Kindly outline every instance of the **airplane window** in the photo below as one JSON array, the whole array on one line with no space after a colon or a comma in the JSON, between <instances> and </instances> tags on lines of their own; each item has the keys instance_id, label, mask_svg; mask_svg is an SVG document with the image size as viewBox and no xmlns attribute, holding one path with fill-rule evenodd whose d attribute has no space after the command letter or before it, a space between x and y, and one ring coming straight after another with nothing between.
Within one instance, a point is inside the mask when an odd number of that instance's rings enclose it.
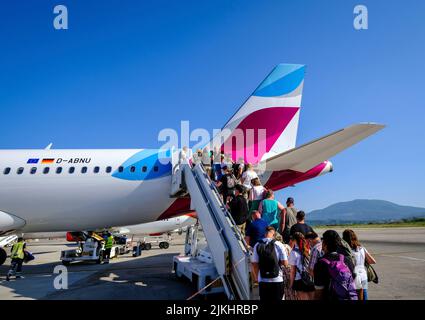
<instances>
[{"instance_id":1,"label":"airplane window","mask_svg":"<svg viewBox=\"0 0 425 320\"><path fill-rule=\"evenodd\" d=\"M145 166L142 167L142 172L146 172L147 171L147 167Z\"/></svg>"},{"instance_id":2,"label":"airplane window","mask_svg":"<svg viewBox=\"0 0 425 320\"><path fill-rule=\"evenodd\" d=\"M69 169L69 173L72 174L75 172L75 167L70 167Z\"/></svg>"},{"instance_id":3,"label":"airplane window","mask_svg":"<svg viewBox=\"0 0 425 320\"><path fill-rule=\"evenodd\" d=\"M130 169L131 172L134 173L136 169L135 165L134 167L133 165Z\"/></svg>"},{"instance_id":4,"label":"airplane window","mask_svg":"<svg viewBox=\"0 0 425 320\"><path fill-rule=\"evenodd\" d=\"M24 172L24 168L22 167L21 167L17 169L17 174L19 174L19 175L23 173Z\"/></svg>"},{"instance_id":5,"label":"airplane window","mask_svg":"<svg viewBox=\"0 0 425 320\"><path fill-rule=\"evenodd\" d=\"M99 173L100 169L97 165L95 168L94 166L94 173Z\"/></svg>"},{"instance_id":6,"label":"airplane window","mask_svg":"<svg viewBox=\"0 0 425 320\"><path fill-rule=\"evenodd\" d=\"M50 168L49 167L45 167L43 170L43 174L48 174L50 170Z\"/></svg>"},{"instance_id":7,"label":"airplane window","mask_svg":"<svg viewBox=\"0 0 425 320\"><path fill-rule=\"evenodd\" d=\"M124 167L122 166L121 165L118 169L118 170L121 174L124 170Z\"/></svg>"},{"instance_id":8,"label":"airplane window","mask_svg":"<svg viewBox=\"0 0 425 320\"><path fill-rule=\"evenodd\" d=\"M154 166L154 172L158 172L159 169L158 166Z\"/></svg>"},{"instance_id":9,"label":"airplane window","mask_svg":"<svg viewBox=\"0 0 425 320\"><path fill-rule=\"evenodd\" d=\"M111 165L110 167L109 165L106 169L106 173L111 173L112 169Z\"/></svg>"},{"instance_id":10,"label":"airplane window","mask_svg":"<svg viewBox=\"0 0 425 320\"><path fill-rule=\"evenodd\" d=\"M56 170L57 175L58 174L62 173L62 167L58 167Z\"/></svg>"},{"instance_id":11,"label":"airplane window","mask_svg":"<svg viewBox=\"0 0 425 320\"><path fill-rule=\"evenodd\" d=\"M82 167L81 172L81 173L85 174L83 173L87 173L87 167Z\"/></svg>"},{"instance_id":12,"label":"airplane window","mask_svg":"<svg viewBox=\"0 0 425 320\"><path fill-rule=\"evenodd\" d=\"M10 173L11 169L12 168L6 167L8 168L5 168L3 173L6 175L8 175Z\"/></svg>"},{"instance_id":13,"label":"airplane window","mask_svg":"<svg viewBox=\"0 0 425 320\"><path fill-rule=\"evenodd\" d=\"M35 174L37 170L37 167L32 167L30 172L31 174Z\"/></svg>"}]
</instances>

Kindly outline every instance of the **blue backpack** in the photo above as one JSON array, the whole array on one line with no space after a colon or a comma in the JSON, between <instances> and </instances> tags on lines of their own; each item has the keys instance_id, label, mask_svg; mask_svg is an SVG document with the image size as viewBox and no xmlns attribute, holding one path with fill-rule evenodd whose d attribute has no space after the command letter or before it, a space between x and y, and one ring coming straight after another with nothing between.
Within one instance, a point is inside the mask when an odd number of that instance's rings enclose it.
<instances>
[{"instance_id":1,"label":"blue backpack","mask_svg":"<svg viewBox=\"0 0 425 320\"><path fill-rule=\"evenodd\" d=\"M334 261L323 258L322 257L322 261L327 265L329 273L331 278L330 285L330 294L335 297L339 300L358 300L358 296L356 291L352 274L350 270L344 261L344 256L339 253L339 259Z\"/></svg>"}]
</instances>

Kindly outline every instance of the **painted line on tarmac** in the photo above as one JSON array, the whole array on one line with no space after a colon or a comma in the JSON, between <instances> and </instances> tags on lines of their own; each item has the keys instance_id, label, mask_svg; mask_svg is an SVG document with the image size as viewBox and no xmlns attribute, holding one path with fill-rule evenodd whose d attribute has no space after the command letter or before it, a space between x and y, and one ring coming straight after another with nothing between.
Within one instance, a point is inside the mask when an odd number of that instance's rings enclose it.
<instances>
[{"instance_id":1,"label":"painted line on tarmac","mask_svg":"<svg viewBox=\"0 0 425 320\"><path fill-rule=\"evenodd\" d=\"M380 256L395 258L407 259L409 260L420 261L425 262L425 259L416 258L412 257L404 256L400 256L386 255L382 255Z\"/></svg>"}]
</instances>

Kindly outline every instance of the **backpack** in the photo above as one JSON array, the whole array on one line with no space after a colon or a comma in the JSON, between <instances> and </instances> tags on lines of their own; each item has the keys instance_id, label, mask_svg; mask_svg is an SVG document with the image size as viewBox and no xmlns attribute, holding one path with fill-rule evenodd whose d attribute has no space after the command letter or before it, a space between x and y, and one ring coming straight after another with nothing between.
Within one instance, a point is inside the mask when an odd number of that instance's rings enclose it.
<instances>
[{"instance_id":1,"label":"backpack","mask_svg":"<svg viewBox=\"0 0 425 320\"><path fill-rule=\"evenodd\" d=\"M233 174L229 174L227 175L226 176L226 181L227 189L231 189L235 188L236 184L236 179Z\"/></svg>"},{"instance_id":2,"label":"backpack","mask_svg":"<svg viewBox=\"0 0 425 320\"><path fill-rule=\"evenodd\" d=\"M269 241L271 242L260 241L257 246L257 253L259 257L259 262L260 274L262 278L268 279L278 277L280 269L279 264L278 258L275 249L275 240Z\"/></svg>"},{"instance_id":3,"label":"backpack","mask_svg":"<svg viewBox=\"0 0 425 320\"><path fill-rule=\"evenodd\" d=\"M339 259L334 261L333 262L325 258L320 259L327 265L331 280L329 290L330 288L330 294L335 297L339 300L358 300L357 292L355 287L352 274L350 270L347 266L344 261L344 255L338 253Z\"/></svg>"}]
</instances>

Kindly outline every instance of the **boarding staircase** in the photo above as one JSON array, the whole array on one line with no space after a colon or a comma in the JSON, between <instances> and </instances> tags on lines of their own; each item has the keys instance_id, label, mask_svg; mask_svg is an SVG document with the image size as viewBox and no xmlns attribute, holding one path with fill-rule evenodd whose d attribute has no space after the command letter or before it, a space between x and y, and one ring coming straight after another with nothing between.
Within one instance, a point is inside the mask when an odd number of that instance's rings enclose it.
<instances>
[{"instance_id":1,"label":"boarding staircase","mask_svg":"<svg viewBox=\"0 0 425 320\"><path fill-rule=\"evenodd\" d=\"M173 152L172 159L173 167L171 196L181 197L190 194L192 209L196 210L198 218L200 222L217 272L221 279L227 297L231 300L251 300L252 289L250 275L249 252L243 236L237 227L230 213L226 208L218 191L214 183L210 179L206 173L202 165L198 164L192 168L188 161L179 159L177 152Z\"/></svg>"}]
</instances>

